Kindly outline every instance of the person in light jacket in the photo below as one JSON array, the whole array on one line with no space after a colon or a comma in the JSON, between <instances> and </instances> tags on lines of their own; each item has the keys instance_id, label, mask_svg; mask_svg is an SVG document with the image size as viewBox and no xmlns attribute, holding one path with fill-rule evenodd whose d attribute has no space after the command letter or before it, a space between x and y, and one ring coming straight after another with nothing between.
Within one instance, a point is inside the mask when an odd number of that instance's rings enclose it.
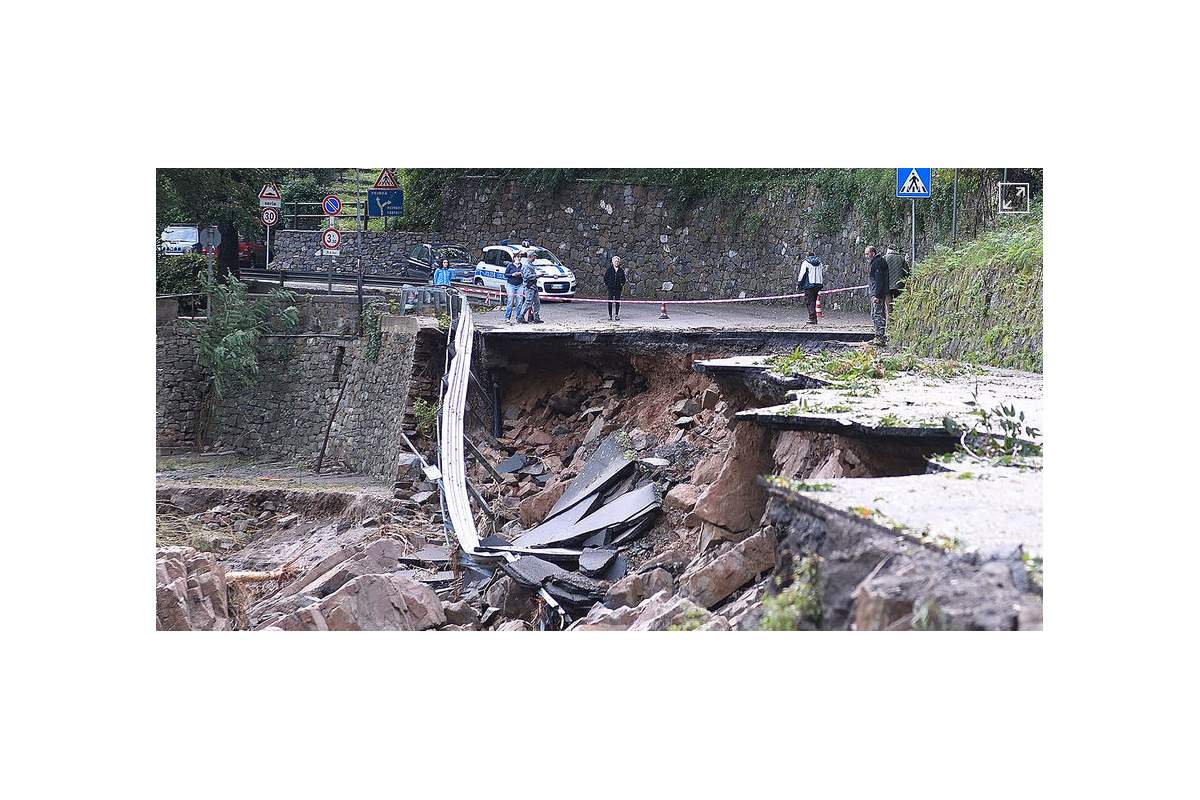
<instances>
[{"instance_id":1,"label":"person in light jacket","mask_svg":"<svg viewBox=\"0 0 1200 800\"><path fill-rule=\"evenodd\" d=\"M523 280L525 294L520 308L518 312L518 322L528 322L542 325L543 321L540 317L540 301L537 271L526 253L521 253L521 272ZM525 317L528 311L528 318Z\"/></svg>"},{"instance_id":2,"label":"person in light jacket","mask_svg":"<svg viewBox=\"0 0 1200 800\"><path fill-rule=\"evenodd\" d=\"M801 261L797 279L798 288L804 295L805 303L808 313L808 325L818 325L816 306L818 294L823 287L823 277L820 270L821 265L814 252L810 250L806 254L805 260Z\"/></svg>"}]
</instances>

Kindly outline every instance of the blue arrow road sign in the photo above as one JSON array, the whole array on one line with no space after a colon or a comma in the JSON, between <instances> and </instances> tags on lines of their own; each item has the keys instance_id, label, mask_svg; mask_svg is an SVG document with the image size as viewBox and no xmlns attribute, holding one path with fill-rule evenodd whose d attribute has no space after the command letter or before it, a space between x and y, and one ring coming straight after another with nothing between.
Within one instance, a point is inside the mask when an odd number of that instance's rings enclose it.
<instances>
[{"instance_id":1,"label":"blue arrow road sign","mask_svg":"<svg viewBox=\"0 0 1200 800\"><path fill-rule=\"evenodd\" d=\"M383 190L369 189L367 193L367 218L392 217L402 216L403 200L403 189L387 189Z\"/></svg>"},{"instance_id":2,"label":"blue arrow road sign","mask_svg":"<svg viewBox=\"0 0 1200 800\"><path fill-rule=\"evenodd\" d=\"M931 168L911 168L897 168L896 173L897 184L896 197L901 198L930 198L931 184Z\"/></svg>"},{"instance_id":3,"label":"blue arrow road sign","mask_svg":"<svg viewBox=\"0 0 1200 800\"><path fill-rule=\"evenodd\" d=\"M341 206L340 199L336 196L331 195L325 197L323 201L323 206L325 213L331 216L335 216L340 212Z\"/></svg>"}]
</instances>

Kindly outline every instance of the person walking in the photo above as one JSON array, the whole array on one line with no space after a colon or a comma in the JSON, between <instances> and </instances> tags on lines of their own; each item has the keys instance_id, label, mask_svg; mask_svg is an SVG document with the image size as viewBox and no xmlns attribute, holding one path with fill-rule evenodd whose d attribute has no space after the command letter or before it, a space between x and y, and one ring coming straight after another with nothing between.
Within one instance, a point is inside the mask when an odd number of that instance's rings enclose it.
<instances>
[{"instance_id":1,"label":"person walking","mask_svg":"<svg viewBox=\"0 0 1200 800\"><path fill-rule=\"evenodd\" d=\"M823 288L823 277L821 263L812 250L806 253L805 259L801 261L797 279L798 290L803 293L809 319L807 325L818 325L816 305L819 291Z\"/></svg>"},{"instance_id":2,"label":"person walking","mask_svg":"<svg viewBox=\"0 0 1200 800\"><path fill-rule=\"evenodd\" d=\"M884 257L888 264L889 270L889 289L886 307L886 316L891 319L894 309L894 301L902 293L909 271L909 267L904 258L897 249L895 245L888 245Z\"/></svg>"},{"instance_id":3,"label":"person walking","mask_svg":"<svg viewBox=\"0 0 1200 800\"><path fill-rule=\"evenodd\" d=\"M609 319L619 321L620 300L624 286L627 281L627 276L621 265L621 259L617 256L612 256L611 265L604 274L603 279L608 291L608 311ZM616 314L614 318L614 305Z\"/></svg>"},{"instance_id":4,"label":"person walking","mask_svg":"<svg viewBox=\"0 0 1200 800\"><path fill-rule=\"evenodd\" d=\"M889 278L888 264L885 258L879 254L874 246L868 246L864 251L864 259L869 262L868 288L871 299L871 314L875 332L875 339L870 343L881 346L886 346L886 299L888 294Z\"/></svg>"},{"instance_id":5,"label":"person walking","mask_svg":"<svg viewBox=\"0 0 1200 800\"><path fill-rule=\"evenodd\" d=\"M505 270L506 290L506 304L504 320L506 324L512 324L517 320L513 320L513 312L517 309L519 318L519 310L524 302L523 277L521 271L521 265L515 257L507 266Z\"/></svg>"},{"instance_id":6,"label":"person walking","mask_svg":"<svg viewBox=\"0 0 1200 800\"><path fill-rule=\"evenodd\" d=\"M540 317L540 300L537 282L538 278L537 271L526 253L521 253L521 271L524 287L524 297L522 305L518 313L518 321L542 325L543 321Z\"/></svg>"}]
</instances>

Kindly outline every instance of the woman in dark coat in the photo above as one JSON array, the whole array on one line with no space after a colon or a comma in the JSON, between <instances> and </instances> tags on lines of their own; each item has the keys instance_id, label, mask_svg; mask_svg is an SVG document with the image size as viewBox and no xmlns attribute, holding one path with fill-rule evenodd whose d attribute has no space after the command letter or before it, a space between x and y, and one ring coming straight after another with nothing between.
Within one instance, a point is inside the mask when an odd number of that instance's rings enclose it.
<instances>
[{"instance_id":1,"label":"woman in dark coat","mask_svg":"<svg viewBox=\"0 0 1200 800\"><path fill-rule=\"evenodd\" d=\"M610 320L620 320L619 311L621 294L627 279L626 274L621 265L620 257L612 256L611 265L604 274L603 280L608 290L608 311ZM615 318L614 315L614 303L615 305Z\"/></svg>"}]
</instances>

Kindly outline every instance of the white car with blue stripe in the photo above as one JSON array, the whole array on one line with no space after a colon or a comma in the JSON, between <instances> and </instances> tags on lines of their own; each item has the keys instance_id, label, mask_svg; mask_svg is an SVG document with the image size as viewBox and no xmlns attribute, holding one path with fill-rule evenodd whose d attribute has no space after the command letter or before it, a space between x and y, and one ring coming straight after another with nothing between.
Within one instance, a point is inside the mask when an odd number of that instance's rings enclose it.
<instances>
[{"instance_id":1,"label":"white car with blue stripe","mask_svg":"<svg viewBox=\"0 0 1200 800\"><path fill-rule=\"evenodd\" d=\"M538 286L541 297L569 300L575 296L577 284L575 275L569 268L565 267L551 251L534 245L513 245L503 243L483 248L482 257L475 269L474 282L477 286L508 292L509 288L505 276L505 271L516 255L523 254L528 255L538 274Z\"/></svg>"}]
</instances>

